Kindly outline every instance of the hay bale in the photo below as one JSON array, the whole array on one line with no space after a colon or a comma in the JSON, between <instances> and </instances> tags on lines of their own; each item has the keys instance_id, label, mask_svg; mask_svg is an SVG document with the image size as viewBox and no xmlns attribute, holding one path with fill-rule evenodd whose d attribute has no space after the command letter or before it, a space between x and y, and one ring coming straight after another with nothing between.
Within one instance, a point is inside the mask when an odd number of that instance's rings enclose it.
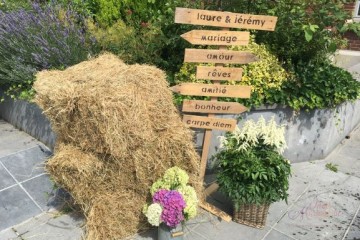
<instances>
[{"instance_id":1,"label":"hay bale","mask_svg":"<svg viewBox=\"0 0 360 240\"><path fill-rule=\"evenodd\" d=\"M199 178L199 157L194 148L192 132L182 122L178 112L172 101L172 93L169 89L164 73L155 67L144 65L127 65L111 54L105 54L97 58L79 64L62 71L46 71L38 73L34 87L37 93L35 101L44 111L57 135L57 145L54 157L47 163L47 168L56 181L70 191L77 203L81 205L89 221L89 230L88 239L113 239L132 235L144 225L141 209L149 192L150 186L170 167L177 166L187 171L190 177L190 182L200 195L201 185ZM114 208L110 201L116 201L112 204L123 204L114 195L136 196L136 201L129 206L132 212L127 212L120 208ZM104 235L107 229L99 225L100 222L109 223L110 228L128 229L126 231L112 230L115 236ZM129 221L112 224L112 216L122 216ZM99 210L110 214L98 214Z\"/></svg>"},{"instance_id":2,"label":"hay bale","mask_svg":"<svg viewBox=\"0 0 360 240\"><path fill-rule=\"evenodd\" d=\"M97 198L87 218L87 238L92 240L115 239L121 239L129 234L129 232L135 233L139 228L143 229L149 227L143 224L146 222L143 214L141 214L141 209L137 209L145 200L144 196L127 191L122 192L116 192L112 194L102 195Z\"/></svg>"},{"instance_id":3,"label":"hay bale","mask_svg":"<svg viewBox=\"0 0 360 240\"><path fill-rule=\"evenodd\" d=\"M78 146L84 150L89 150L120 157L126 157L125 154L146 142L156 141L157 133L173 127L174 119L179 118L172 102L172 93L168 89L168 85L163 72L155 67L143 65L127 65L111 54L105 54L98 58L71 67L64 71L45 71L38 73L34 88L38 94L35 100L37 104L43 108L50 121L59 141Z\"/></svg>"}]
</instances>

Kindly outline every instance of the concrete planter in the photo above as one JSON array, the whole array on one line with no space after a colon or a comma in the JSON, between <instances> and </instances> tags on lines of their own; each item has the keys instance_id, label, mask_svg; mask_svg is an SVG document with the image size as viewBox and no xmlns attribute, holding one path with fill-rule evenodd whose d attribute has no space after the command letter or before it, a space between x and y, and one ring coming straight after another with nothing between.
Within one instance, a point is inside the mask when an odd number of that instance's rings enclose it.
<instances>
[{"instance_id":1,"label":"concrete planter","mask_svg":"<svg viewBox=\"0 0 360 240\"><path fill-rule=\"evenodd\" d=\"M287 107L265 107L256 109L241 115L242 119L252 119L257 120L262 114L266 120L274 116L277 123L285 124L287 129L286 137L288 148L283 155L293 162L300 162L321 159L325 158L360 122L360 100L344 103L340 105L335 109L325 109L309 111L301 111L297 113ZM6 99L0 106L0 117L18 128L24 131L45 144L52 150L55 144L56 137L51 128L49 120L42 114L42 110L35 104L24 101L14 101L10 99ZM219 143L218 136L223 135L223 131L214 130L210 148L210 156L216 153ZM201 149L203 135L203 131L197 131L196 138L196 143ZM232 115L219 115L218 118L234 118L239 117ZM209 168L213 167L213 161L209 159ZM239 121L240 128L243 121Z\"/></svg>"},{"instance_id":2,"label":"concrete planter","mask_svg":"<svg viewBox=\"0 0 360 240\"><path fill-rule=\"evenodd\" d=\"M7 98L4 102L0 103L0 118L10 123L17 128L27 133L42 142L51 149L53 149L55 144L56 138L55 133L52 131L49 120L42 114L42 110L35 104L20 100L15 101L11 99Z\"/></svg>"},{"instance_id":3,"label":"concrete planter","mask_svg":"<svg viewBox=\"0 0 360 240\"><path fill-rule=\"evenodd\" d=\"M265 107L256 109L241 115L242 119L238 124L241 127L243 120L252 119L256 121L262 115L268 121L273 115L277 123L286 125L286 138L288 149L284 152L284 156L292 162L299 162L322 159L326 157L360 122L360 100L353 102L347 102L340 105L334 109L323 109L317 110L296 112L287 107ZM225 135L223 131L214 130L213 132L209 155L208 168L213 168L214 163L211 159L212 155L217 152L219 144L218 136ZM197 143L200 144L203 138L203 132L197 132ZM219 115L218 118L234 118L239 117L234 115Z\"/></svg>"}]
</instances>

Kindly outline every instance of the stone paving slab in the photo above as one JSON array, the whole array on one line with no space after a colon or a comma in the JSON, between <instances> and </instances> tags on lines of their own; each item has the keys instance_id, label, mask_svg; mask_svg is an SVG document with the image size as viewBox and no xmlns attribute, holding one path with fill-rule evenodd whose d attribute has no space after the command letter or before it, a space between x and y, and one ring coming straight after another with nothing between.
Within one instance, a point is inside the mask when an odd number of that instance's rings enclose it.
<instances>
[{"instance_id":1,"label":"stone paving slab","mask_svg":"<svg viewBox=\"0 0 360 240\"><path fill-rule=\"evenodd\" d=\"M346 240L360 240L360 212L358 212L357 216L355 218L353 223L349 228L348 234L347 235L345 239Z\"/></svg>"},{"instance_id":2,"label":"stone paving slab","mask_svg":"<svg viewBox=\"0 0 360 240\"><path fill-rule=\"evenodd\" d=\"M41 240L70 240L81 239L84 232L83 229L84 224L84 220L82 216L74 213L69 215L58 212L53 212L49 213L44 213L30 219L21 224L14 226L10 229L5 230L7 231L0 232L1 239L8 240L28 240L32 239Z\"/></svg>"},{"instance_id":3,"label":"stone paving slab","mask_svg":"<svg viewBox=\"0 0 360 240\"><path fill-rule=\"evenodd\" d=\"M342 239L346 233L347 228L360 206L360 202L355 194L360 193L360 178L349 176L339 172L337 173L327 170L315 178L316 180L294 205L290 208L287 214L274 228L279 231L289 233L295 237L306 240L325 239Z\"/></svg>"},{"instance_id":4,"label":"stone paving slab","mask_svg":"<svg viewBox=\"0 0 360 240\"><path fill-rule=\"evenodd\" d=\"M0 239L5 240L11 240L18 239L18 237L14 231L12 231L14 230L10 228L6 229L8 230L0 231Z\"/></svg>"},{"instance_id":5,"label":"stone paving slab","mask_svg":"<svg viewBox=\"0 0 360 240\"><path fill-rule=\"evenodd\" d=\"M11 155L0 158L0 161L3 165L9 171L16 181L21 182L44 173L45 172L44 167L44 163L49 156L50 156L50 152L47 151L43 148L38 145L29 149L24 150Z\"/></svg>"},{"instance_id":6,"label":"stone paving slab","mask_svg":"<svg viewBox=\"0 0 360 240\"><path fill-rule=\"evenodd\" d=\"M59 193L54 184L50 179L49 175L47 174L43 174L45 175L42 175L22 183L22 185L25 189L39 206L40 206L43 211L47 211L55 209L60 208L63 203L64 199L56 193Z\"/></svg>"},{"instance_id":7,"label":"stone paving slab","mask_svg":"<svg viewBox=\"0 0 360 240\"><path fill-rule=\"evenodd\" d=\"M11 125L0 119L0 157L3 157L16 152L31 148L37 146L42 144L39 142L34 138L30 136L24 132L18 130L14 127Z\"/></svg>"},{"instance_id":8,"label":"stone paving slab","mask_svg":"<svg viewBox=\"0 0 360 240\"><path fill-rule=\"evenodd\" d=\"M32 200L23 190L20 186L17 185L15 186L0 192L0 231L22 222L28 219L41 213L42 211L38 207Z\"/></svg>"},{"instance_id":9,"label":"stone paving slab","mask_svg":"<svg viewBox=\"0 0 360 240\"><path fill-rule=\"evenodd\" d=\"M5 167L3 167L0 163L0 189L4 189L13 185L17 183L16 182L13 178L8 171L6 171Z\"/></svg>"},{"instance_id":10,"label":"stone paving slab","mask_svg":"<svg viewBox=\"0 0 360 240\"><path fill-rule=\"evenodd\" d=\"M276 230L272 230L271 232L262 239L267 240L295 240L297 239L290 236L285 235L285 234L280 232Z\"/></svg>"},{"instance_id":11,"label":"stone paving slab","mask_svg":"<svg viewBox=\"0 0 360 240\"><path fill-rule=\"evenodd\" d=\"M289 200L287 205L284 201L271 204L265 229L259 230L232 222L227 223L208 213L203 211L197 218L187 222L184 229L186 240L223 240L235 240L239 239L252 240L328 240L360 240L360 178L358 174L360 153L360 128L351 134L350 139L344 140L341 145L325 160L292 164L293 175L290 179ZM85 221L66 214L60 215L53 209L60 207L64 197L69 197L63 191L55 190L53 184L44 170L42 165L50 153L41 143L34 141L17 149L16 143L11 144L0 142L0 240L20 240L29 239L43 240L47 239L64 240L81 240L83 232L82 225ZM216 193L210 200L217 204L230 214L232 210L231 202L220 193ZM154 229L144 233L140 233L128 239L146 240L156 239L158 230ZM338 165L339 172L328 171L325 166L328 161ZM14 156L2 152L5 146L13 146ZM7 126L3 127L0 120L0 134L2 129L12 130ZM13 139L18 139L17 132L11 131Z\"/></svg>"}]
</instances>

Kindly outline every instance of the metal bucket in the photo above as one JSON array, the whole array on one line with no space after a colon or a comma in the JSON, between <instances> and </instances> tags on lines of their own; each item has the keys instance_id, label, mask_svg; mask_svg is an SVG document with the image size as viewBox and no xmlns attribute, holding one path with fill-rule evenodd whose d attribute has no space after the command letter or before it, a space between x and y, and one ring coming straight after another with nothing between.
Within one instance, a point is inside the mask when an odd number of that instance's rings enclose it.
<instances>
[{"instance_id":1,"label":"metal bucket","mask_svg":"<svg viewBox=\"0 0 360 240\"><path fill-rule=\"evenodd\" d=\"M162 223L158 228L158 240L184 240L183 224L178 224L175 228L171 228L166 225L167 224Z\"/></svg>"}]
</instances>

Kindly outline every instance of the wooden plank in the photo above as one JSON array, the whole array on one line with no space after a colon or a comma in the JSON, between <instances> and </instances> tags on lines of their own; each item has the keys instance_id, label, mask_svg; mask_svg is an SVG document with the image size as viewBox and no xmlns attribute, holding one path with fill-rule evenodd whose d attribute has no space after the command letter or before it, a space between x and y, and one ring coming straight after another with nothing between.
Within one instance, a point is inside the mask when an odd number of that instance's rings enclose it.
<instances>
[{"instance_id":1,"label":"wooden plank","mask_svg":"<svg viewBox=\"0 0 360 240\"><path fill-rule=\"evenodd\" d=\"M251 86L229 85L215 85L211 84L189 83L181 83L183 84L176 85L170 88L173 92L179 93L183 95L204 96L229 97L244 98L250 98L251 92Z\"/></svg>"},{"instance_id":2,"label":"wooden plank","mask_svg":"<svg viewBox=\"0 0 360 240\"><path fill-rule=\"evenodd\" d=\"M190 100L185 100L183 101L182 110L184 112L189 112L210 113L214 113L235 114L239 114L248 110L246 107L239 103L235 102L222 102L212 101Z\"/></svg>"},{"instance_id":3,"label":"wooden plank","mask_svg":"<svg viewBox=\"0 0 360 240\"><path fill-rule=\"evenodd\" d=\"M241 68L236 68L218 67L198 66L197 67L196 77L197 79L218 80L225 80L230 81L232 80L236 81L240 81L242 77L243 69Z\"/></svg>"},{"instance_id":4,"label":"wooden plank","mask_svg":"<svg viewBox=\"0 0 360 240\"><path fill-rule=\"evenodd\" d=\"M224 45L228 46L239 45L248 45L250 37L250 32L228 31L205 30L192 30L192 31L182 34L181 37L186 40L192 44L199 45Z\"/></svg>"},{"instance_id":5,"label":"wooden plank","mask_svg":"<svg viewBox=\"0 0 360 240\"><path fill-rule=\"evenodd\" d=\"M253 15L238 13L225 12L204 10L196 9L180 8L176 8L175 15L175 23L179 23L196 25L200 25L222 27L232 28L251 29L259 30L274 31L276 26L277 18L273 16L257 15Z\"/></svg>"},{"instance_id":6,"label":"wooden plank","mask_svg":"<svg viewBox=\"0 0 360 240\"><path fill-rule=\"evenodd\" d=\"M227 131L231 131L235 130L235 129L237 122L235 119L224 119L220 118L208 117L189 115L184 115L183 118L183 122L189 127L207 129L214 129Z\"/></svg>"},{"instance_id":7,"label":"wooden plank","mask_svg":"<svg viewBox=\"0 0 360 240\"><path fill-rule=\"evenodd\" d=\"M222 50L200 49L185 49L185 53L184 62L203 63L225 63L230 64L228 63L239 64L244 64L254 62L258 60L258 59L253 53L240 51Z\"/></svg>"},{"instance_id":8,"label":"wooden plank","mask_svg":"<svg viewBox=\"0 0 360 240\"><path fill-rule=\"evenodd\" d=\"M214 206L206 202L202 201L203 202L200 202L199 206L204 209L213 214L219 217L224 220L224 221L229 222L232 220L232 217L226 213L222 211Z\"/></svg>"},{"instance_id":9,"label":"wooden plank","mask_svg":"<svg viewBox=\"0 0 360 240\"><path fill-rule=\"evenodd\" d=\"M208 187L206 188L204 194L205 192L205 196L208 196L215 192L219 189L219 185L217 183L213 183Z\"/></svg>"}]
</instances>

